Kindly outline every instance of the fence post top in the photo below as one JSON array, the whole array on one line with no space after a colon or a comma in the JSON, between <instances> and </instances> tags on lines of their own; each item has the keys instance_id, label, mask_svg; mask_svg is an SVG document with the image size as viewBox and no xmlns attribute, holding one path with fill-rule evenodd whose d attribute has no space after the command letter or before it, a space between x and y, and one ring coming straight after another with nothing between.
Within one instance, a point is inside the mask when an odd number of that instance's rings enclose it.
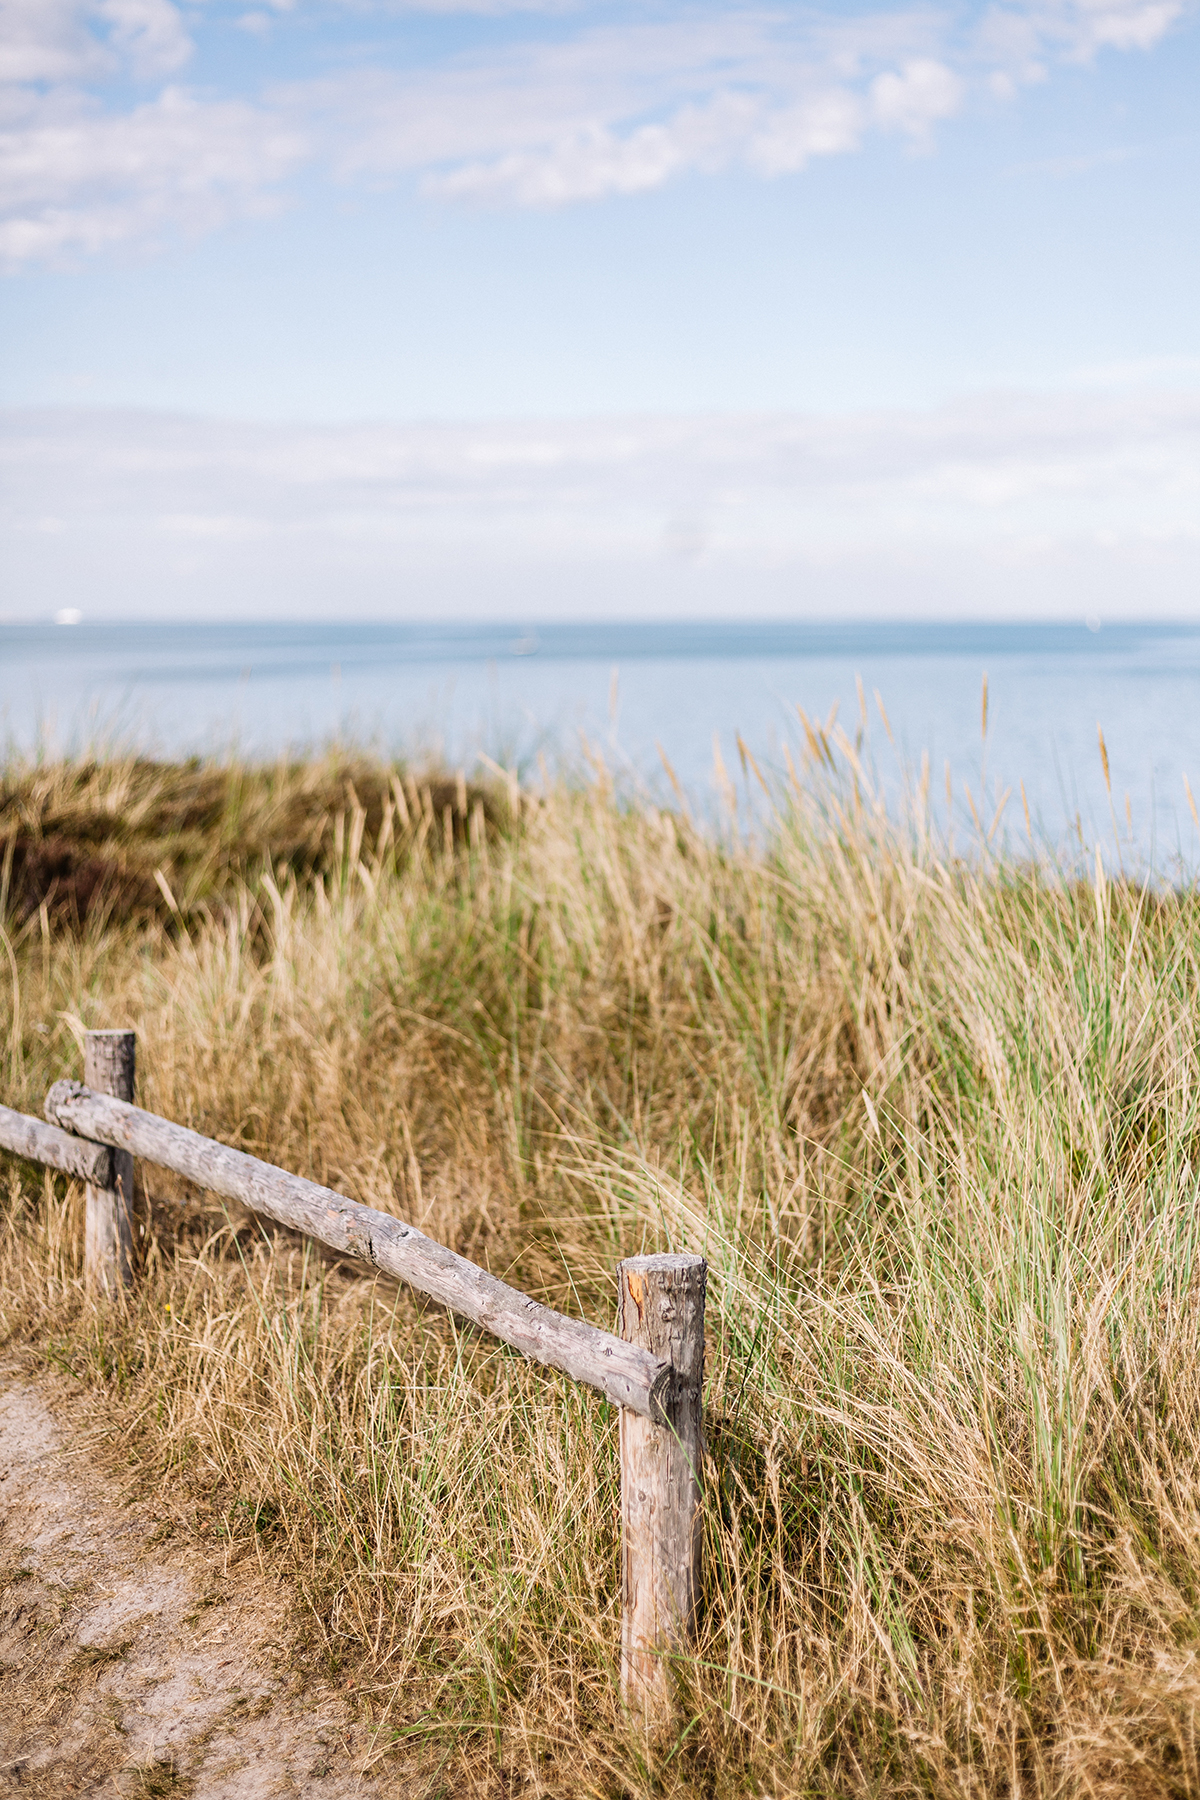
<instances>
[{"instance_id":1,"label":"fence post top","mask_svg":"<svg viewBox=\"0 0 1200 1800\"><path fill-rule=\"evenodd\" d=\"M85 1032L85 1036L90 1039L103 1038L136 1038L136 1033L133 1029L123 1028L103 1028L99 1029L89 1029Z\"/></svg>"},{"instance_id":2,"label":"fence post top","mask_svg":"<svg viewBox=\"0 0 1200 1800\"><path fill-rule=\"evenodd\" d=\"M704 1257L694 1253L662 1253L632 1256L624 1259L618 1264L618 1269L638 1274L684 1274L700 1270L707 1267Z\"/></svg>"}]
</instances>

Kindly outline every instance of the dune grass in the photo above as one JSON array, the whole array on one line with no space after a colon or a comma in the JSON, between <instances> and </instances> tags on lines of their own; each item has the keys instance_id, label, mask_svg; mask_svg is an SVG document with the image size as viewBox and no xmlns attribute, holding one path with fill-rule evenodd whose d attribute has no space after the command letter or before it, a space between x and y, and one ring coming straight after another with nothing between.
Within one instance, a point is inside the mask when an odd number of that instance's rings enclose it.
<instances>
[{"instance_id":1,"label":"dune grass","mask_svg":"<svg viewBox=\"0 0 1200 1800\"><path fill-rule=\"evenodd\" d=\"M603 1402L391 1287L145 1170L139 1287L124 1306L98 1310L81 1290L81 1192L9 1162L0 1261L0 1330L101 1395L132 1481L168 1483L221 1550L255 1547L294 1583L297 1627L324 1668L353 1680L374 1722L379 1763L429 1791L628 1795L1200 1795L1200 1387L1197 1228L1200 1074L1195 1013L1200 914L1192 889L1156 889L1002 853L952 857L915 796L903 820L888 817L847 744L777 794L765 845L699 831L683 813L620 804L605 779L533 792L397 781L378 767L165 772L139 764L8 772L3 825L66 838L61 799L91 783L130 859L138 806L156 822L137 839L163 904L122 906L114 880L82 909L35 897L9 907L0 1034L4 1102L35 1112L50 1081L78 1070L85 1027L135 1026L143 1104L399 1214L551 1303L611 1326L617 1258L641 1248L694 1248L710 1259L703 1634L676 1669L677 1724L648 1743L622 1718L616 1680L618 1581L616 1416ZM212 822L177 827L147 802L187 777L225 794Z\"/></svg>"}]
</instances>

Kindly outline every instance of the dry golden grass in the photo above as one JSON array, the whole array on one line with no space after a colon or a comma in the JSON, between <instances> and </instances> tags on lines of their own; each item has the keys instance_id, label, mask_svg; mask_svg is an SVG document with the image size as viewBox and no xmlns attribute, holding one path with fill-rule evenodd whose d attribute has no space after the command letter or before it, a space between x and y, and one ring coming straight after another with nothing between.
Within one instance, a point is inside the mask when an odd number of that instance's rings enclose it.
<instances>
[{"instance_id":1,"label":"dry golden grass","mask_svg":"<svg viewBox=\"0 0 1200 1800\"><path fill-rule=\"evenodd\" d=\"M651 1795L1175 1796L1199 1794L1200 1374L1197 1291L1197 903L1192 890L1158 891L986 853L956 861L928 826L919 793L902 823L888 820L846 743L835 767L779 792L765 849L700 833L683 815L619 805L605 780L533 794L405 806L377 770L378 818L310 778L312 858L273 859L269 828L228 836L201 909L57 922L45 910L9 924L2 1035L5 1103L36 1112L51 1080L77 1070L86 1026L136 1026L143 1104L396 1212L556 1305L611 1324L617 1257L640 1247L696 1248L710 1259L705 1623L695 1657L678 1663L678 1726L648 1745L622 1719L617 1691L617 1421L604 1403L390 1288L148 1173L142 1283L124 1308L96 1310L81 1291L80 1194L10 1164L0 1274L0 1327L101 1393L138 1478L171 1481L217 1538L252 1541L293 1575L313 1647L361 1685L381 1757L424 1755L431 1789ZM257 820L272 775L238 774Z\"/></svg>"}]
</instances>

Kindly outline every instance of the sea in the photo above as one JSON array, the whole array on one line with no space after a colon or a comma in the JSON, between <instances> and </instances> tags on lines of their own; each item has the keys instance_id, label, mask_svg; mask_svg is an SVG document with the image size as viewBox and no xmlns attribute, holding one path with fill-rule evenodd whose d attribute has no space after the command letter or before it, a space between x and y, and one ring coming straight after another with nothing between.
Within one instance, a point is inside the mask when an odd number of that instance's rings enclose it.
<instances>
[{"instance_id":1,"label":"sea","mask_svg":"<svg viewBox=\"0 0 1200 1800\"><path fill-rule=\"evenodd\" d=\"M926 769L931 805L966 845L972 838L1100 854L1106 865L1192 871L1200 848L1192 795L1200 796L1200 625L1172 622L1013 623L697 621L419 623L95 623L66 615L60 624L0 624L0 723L11 759L129 748L149 754L270 758L348 744L469 771L495 764L535 781L556 770L583 778L602 762L625 792L676 805L681 790L696 813L718 819L737 805L747 827L764 817L764 790L803 760L822 729L834 753L843 732L894 807Z\"/></svg>"}]
</instances>

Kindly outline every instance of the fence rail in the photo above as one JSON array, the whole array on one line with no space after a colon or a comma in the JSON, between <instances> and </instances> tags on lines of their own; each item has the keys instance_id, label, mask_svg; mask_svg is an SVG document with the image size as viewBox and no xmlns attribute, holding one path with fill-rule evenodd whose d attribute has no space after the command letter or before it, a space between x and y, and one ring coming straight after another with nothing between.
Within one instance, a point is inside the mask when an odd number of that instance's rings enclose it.
<instances>
[{"instance_id":1,"label":"fence rail","mask_svg":"<svg viewBox=\"0 0 1200 1800\"><path fill-rule=\"evenodd\" d=\"M283 1225L302 1231L338 1253L357 1257L465 1316L535 1361L559 1369L647 1419L666 1420L662 1400L672 1378L671 1365L638 1345L547 1308L399 1219L127 1103L65 1079L53 1085L46 1099L46 1117L61 1128L175 1172L205 1190L235 1200Z\"/></svg>"},{"instance_id":2,"label":"fence rail","mask_svg":"<svg viewBox=\"0 0 1200 1800\"><path fill-rule=\"evenodd\" d=\"M110 1150L104 1145L87 1141L34 1117L0 1106L0 1147L18 1156L104 1187L110 1185L112 1158Z\"/></svg>"},{"instance_id":3,"label":"fence rail","mask_svg":"<svg viewBox=\"0 0 1200 1800\"><path fill-rule=\"evenodd\" d=\"M85 1274L99 1294L111 1296L133 1280L133 1157L152 1163L386 1273L479 1325L526 1356L597 1389L621 1408L622 1579L621 1683L626 1702L649 1719L669 1700L668 1651L685 1648L695 1633L699 1597L700 1492L706 1265L700 1256L642 1256L618 1264L620 1337L553 1311L395 1217L134 1106L134 1033L92 1032L85 1037L85 1084L59 1080L46 1096L46 1123L0 1106L0 1147L87 1181Z\"/></svg>"}]
</instances>

